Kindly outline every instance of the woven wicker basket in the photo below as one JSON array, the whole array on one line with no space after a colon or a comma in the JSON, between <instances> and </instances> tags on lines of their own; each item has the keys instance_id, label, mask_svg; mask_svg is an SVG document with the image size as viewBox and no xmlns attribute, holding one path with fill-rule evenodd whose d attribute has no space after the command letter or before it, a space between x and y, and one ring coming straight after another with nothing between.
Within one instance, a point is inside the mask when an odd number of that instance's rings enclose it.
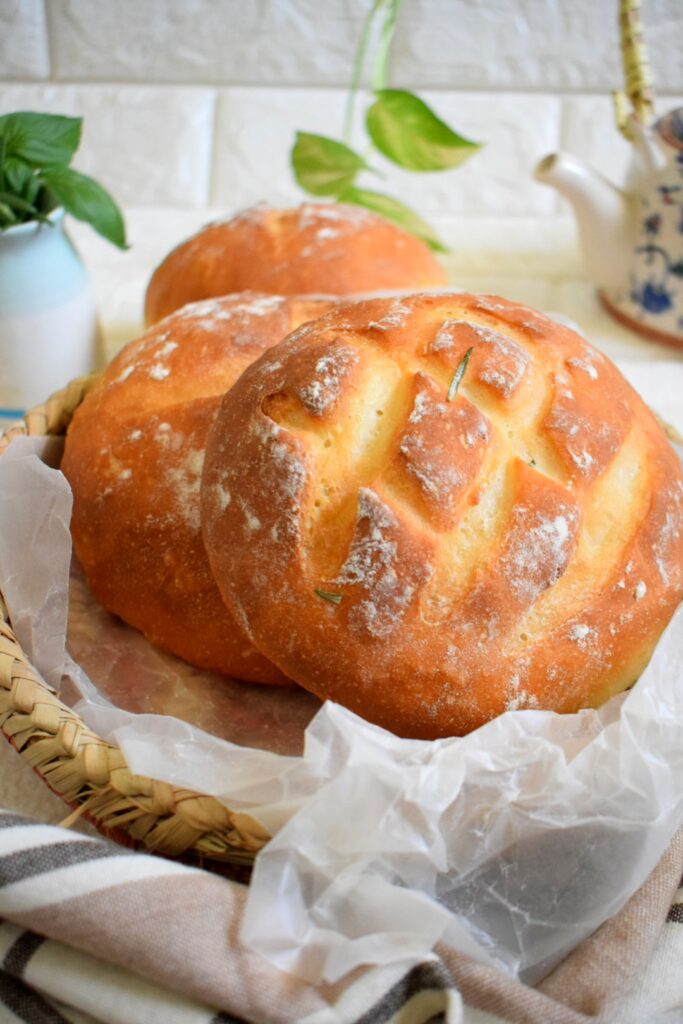
<instances>
[{"instance_id":1,"label":"woven wicker basket","mask_svg":"<svg viewBox=\"0 0 683 1024\"><path fill-rule=\"evenodd\" d=\"M9 741L51 789L73 807L65 825L83 814L109 836L127 845L137 845L168 856L198 858L236 865L251 865L258 851L270 837L250 816L232 812L214 798L129 772L120 750L99 737L38 677L13 634L0 583L0 727ZM24 419L0 436L0 456L16 436L63 436L76 408L97 378L92 376L78 379L29 412ZM662 424L673 441L683 443L676 431Z\"/></svg>"},{"instance_id":2,"label":"woven wicker basket","mask_svg":"<svg viewBox=\"0 0 683 1024\"><path fill-rule=\"evenodd\" d=\"M213 798L129 772L120 750L100 738L39 678L13 634L0 584L0 727L8 740L52 790L74 809L65 824L83 815L118 842L145 847L168 856L191 856L248 866L269 837L249 815L233 813ZM24 419L0 436L0 456L5 452L12 439L19 436L63 436L76 408L97 378L92 376L78 379L29 412Z\"/></svg>"}]
</instances>

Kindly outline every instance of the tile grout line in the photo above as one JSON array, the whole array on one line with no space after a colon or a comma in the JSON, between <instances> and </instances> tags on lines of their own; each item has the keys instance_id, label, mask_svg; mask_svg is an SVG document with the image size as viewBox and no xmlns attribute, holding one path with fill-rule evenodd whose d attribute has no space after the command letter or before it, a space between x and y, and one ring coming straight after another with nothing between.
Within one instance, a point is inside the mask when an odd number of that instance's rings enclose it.
<instances>
[{"instance_id":1,"label":"tile grout line","mask_svg":"<svg viewBox=\"0 0 683 1024\"><path fill-rule=\"evenodd\" d=\"M203 90L215 93L225 90L236 91L265 91L347 92L349 85L311 82L254 82L238 81L234 82L167 80L107 77L73 78L57 78L55 71L51 32L47 31L47 51L51 70L49 78L0 78L0 82L7 86L37 87L50 84L60 87L80 88L117 86L125 88L172 89L195 91ZM460 85L451 87L424 85L412 86L418 92L439 94L445 96L456 94L496 97L515 97L568 100L600 98L610 100L611 89L534 89L521 86L493 88ZM657 89L656 98L663 100L680 97L683 93L683 86L680 90L668 89ZM44 8L47 25L49 5Z\"/></svg>"},{"instance_id":2,"label":"tile grout line","mask_svg":"<svg viewBox=\"0 0 683 1024\"><path fill-rule=\"evenodd\" d=\"M49 13L49 5L48 0L42 0L43 23L43 27L45 35L45 44L48 62L48 75L46 81L52 83L56 81L55 74L54 43L54 35L52 28L51 16Z\"/></svg>"},{"instance_id":3,"label":"tile grout line","mask_svg":"<svg viewBox=\"0 0 683 1024\"><path fill-rule=\"evenodd\" d=\"M218 124L220 97L220 88L216 86L213 90L213 106L210 131L208 162L207 197L207 206L213 206L215 199L217 182Z\"/></svg>"}]
</instances>

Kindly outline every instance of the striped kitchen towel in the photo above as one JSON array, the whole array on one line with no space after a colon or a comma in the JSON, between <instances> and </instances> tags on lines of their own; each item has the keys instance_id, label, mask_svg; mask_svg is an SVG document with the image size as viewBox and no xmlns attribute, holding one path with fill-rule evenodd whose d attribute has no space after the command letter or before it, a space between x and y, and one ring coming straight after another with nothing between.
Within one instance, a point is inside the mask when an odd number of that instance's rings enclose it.
<instances>
[{"instance_id":1,"label":"striped kitchen towel","mask_svg":"<svg viewBox=\"0 0 683 1024\"><path fill-rule=\"evenodd\" d=\"M651 877L615 918L605 924L534 990L441 946L430 960L406 971L395 966L358 970L338 984L315 987L274 968L242 947L238 939L245 900L245 887L205 871L117 847L111 843L0 812L0 1020L36 1024L92 1024L228 1024L233 1021L254 1024L448 1024L585 1024L598 1021L625 1024L683 1021L683 889L671 903L683 869L683 830Z\"/></svg>"}]
</instances>

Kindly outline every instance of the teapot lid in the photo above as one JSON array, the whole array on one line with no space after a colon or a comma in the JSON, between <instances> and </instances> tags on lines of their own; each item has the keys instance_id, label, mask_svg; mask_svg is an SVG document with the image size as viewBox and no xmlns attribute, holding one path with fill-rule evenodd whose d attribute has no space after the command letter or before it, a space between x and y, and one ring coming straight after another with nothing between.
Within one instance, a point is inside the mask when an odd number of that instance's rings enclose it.
<instances>
[{"instance_id":1,"label":"teapot lid","mask_svg":"<svg viewBox=\"0 0 683 1024\"><path fill-rule=\"evenodd\" d=\"M655 131L659 133L663 141L675 149L683 152L683 108L677 108L669 112L658 119L654 126Z\"/></svg>"}]
</instances>

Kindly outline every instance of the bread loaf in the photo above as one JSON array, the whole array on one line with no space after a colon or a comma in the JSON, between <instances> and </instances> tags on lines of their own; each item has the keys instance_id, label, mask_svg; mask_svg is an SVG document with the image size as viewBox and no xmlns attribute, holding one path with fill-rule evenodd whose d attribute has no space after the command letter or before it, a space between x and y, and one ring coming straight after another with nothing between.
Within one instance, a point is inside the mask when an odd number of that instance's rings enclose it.
<instances>
[{"instance_id":1,"label":"bread loaf","mask_svg":"<svg viewBox=\"0 0 683 1024\"><path fill-rule=\"evenodd\" d=\"M598 705L636 680L683 593L682 476L680 463L651 413L613 365L575 332L528 308L490 295L444 294L368 301L340 308L303 327L258 360L226 395L209 436L202 482L202 514L205 545L221 593L260 651L304 687L404 736L429 738L465 733L506 710L538 708L567 712Z\"/></svg>"},{"instance_id":2,"label":"bread loaf","mask_svg":"<svg viewBox=\"0 0 683 1024\"><path fill-rule=\"evenodd\" d=\"M362 292L427 289L445 285L445 274L424 243L378 215L355 206L327 203L306 203L294 209L276 210L263 205L251 208L226 221L212 223L173 250L155 271L147 289L145 308L146 323L153 323L189 302L249 289L283 295L310 294L346 295Z\"/></svg>"},{"instance_id":3,"label":"bread loaf","mask_svg":"<svg viewBox=\"0 0 683 1024\"><path fill-rule=\"evenodd\" d=\"M283 674L255 650L225 607L210 573L200 534L199 489L206 436L224 393L251 361L305 320L330 308L330 302L301 300L248 293L187 306L126 346L107 368L98 383L77 410L68 431L62 465L74 493L72 532L75 549L93 594L105 606L156 643L196 665L257 682L285 682Z\"/></svg>"}]
</instances>

